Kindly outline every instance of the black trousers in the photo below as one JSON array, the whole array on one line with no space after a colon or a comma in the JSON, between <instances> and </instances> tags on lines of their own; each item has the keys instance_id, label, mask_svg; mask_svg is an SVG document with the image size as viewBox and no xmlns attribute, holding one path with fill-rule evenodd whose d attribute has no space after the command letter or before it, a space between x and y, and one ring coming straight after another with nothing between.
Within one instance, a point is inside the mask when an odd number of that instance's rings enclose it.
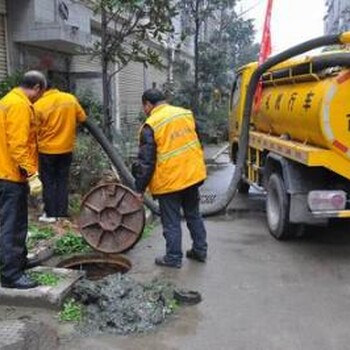
<instances>
[{"instance_id":1,"label":"black trousers","mask_svg":"<svg viewBox=\"0 0 350 350\"><path fill-rule=\"evenodd\" d=\"M183 256L182 249L181 211L182 208L186 223L189 230L192 241L192 249L199 254L206 256L207 254L207 234L204 223L199 211L199 204L200 200L198 186L197 184L186 189L176 192L159 195L157 197L159 201L161 221L163 229L163 235L166 241L166 257L169 262L181 262L182 256Z\"/></svg>"},{"instance_id":2,"label":"black trousers","mask_svg":"<svg viewBox=\"0 0 350 350\"><path fill-rule=\"evenodd\" d=\"M28 191L28 185L25 183L18 183L2 180L0 180L0 251L1 275L1 279L10 282L16 280L22 275L25 268L27 256L26 240L28 225L28 207L27 203Z\"/></svg>"},{"instance_id":3,"label":"black trousers","mask_svg":"<svg viewBox=\"0 0 350 350\"><path fill-rule=\"evenodd\" d=\"M43 193L44 209L48 217L64 217L68 216L68 195L69 191L68 187L70 166L72 161L72 153L58 154L41 154L39 156L39 166L40 178L43 184Z\"/></svg>"}]
</instances>

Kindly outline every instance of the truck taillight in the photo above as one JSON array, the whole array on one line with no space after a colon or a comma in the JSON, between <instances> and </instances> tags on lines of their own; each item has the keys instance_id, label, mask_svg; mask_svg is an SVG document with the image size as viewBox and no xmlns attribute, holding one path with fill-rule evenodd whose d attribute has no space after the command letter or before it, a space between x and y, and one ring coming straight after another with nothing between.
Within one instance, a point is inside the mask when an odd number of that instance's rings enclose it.
<instances>
[{"instance_id":1,"label":"truck taillight","mask_svg":"<svg viewBox=\"0 0 350 350\"><path fill-rule=\"evenodd\" d=\"M311 211L328 211L341 210L345 209L346 203L346 192L339 190L329 191L310 191L308 194L308 205Z\"/></svg>"}]
</instances>

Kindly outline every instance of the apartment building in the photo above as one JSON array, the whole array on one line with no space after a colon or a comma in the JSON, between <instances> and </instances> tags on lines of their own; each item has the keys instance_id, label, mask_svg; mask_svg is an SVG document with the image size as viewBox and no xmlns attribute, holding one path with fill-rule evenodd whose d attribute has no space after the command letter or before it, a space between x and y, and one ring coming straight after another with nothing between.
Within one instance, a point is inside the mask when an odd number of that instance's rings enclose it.
<instances>
[{"instance_id":1,"label":"apartment building","mask_svg":"<svg viewBox=\"0 0 350 350\"><path fill-rule=\"evenodd\" d=\"M8 58L7 40L6 19L6 7L5 0L0 0L0 82L7 75L8 71Z\"/></svg>"},{"instance_id":2,"label":"apartment building","mask_svg":"<svg viewBox=\"0 0 350 350\"><path fill-rule=\"evenodd\" d=\"M324 18L324 30L325 34L334 34L350 30L350 0L326 0L326 14Z\"/></svg>"},{"instance_id":3,"label":"apartment building","mask_svg":"<svg viewBox=\"0 0 350 350\"><path fill-rule=\"evenodd\" d=\"M91 90L96 97L102 99L102 92L101 65L99 59L86 54L86 49L92 45L100 36L100 18L91 10L91 0L0 0L0 81L8 74L17 70L38 69L43 71L61 85L73 91ZM165 45L160 45L156 43L147 43L158 50L166 67L162 70L158 70L151 66L145 66L138 62L131 62L115 76L112 82L113 112L116 128L121 130L123 134L130 130L137 130L139 123L139 117L141 109L140 96L145 89L152 87L161 87L169 78L169 42ZM185 58L190 61L194 58L191 52L191 45L186 45L182 51ZM110 71L118 70L118 66L110 66ZM180 31L182 27L175 23ZM174 42L171 47L176 47Z\"/></svg>"}]
</instances>

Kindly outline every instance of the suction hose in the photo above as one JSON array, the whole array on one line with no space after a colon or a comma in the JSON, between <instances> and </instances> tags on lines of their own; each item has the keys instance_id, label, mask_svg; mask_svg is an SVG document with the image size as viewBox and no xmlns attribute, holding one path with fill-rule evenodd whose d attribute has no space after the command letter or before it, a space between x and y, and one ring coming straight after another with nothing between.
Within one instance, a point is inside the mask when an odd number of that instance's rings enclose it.
<instances>
[{"instance_id":1,"label":"suction hose","mask_svg":"<svg viewBox=\"0 0 350 350\"><path fill-rule=\"evenodd\" d=\"M91 120L87 119L83 124L90 133L96 140L101 146L114 166L117 170L120 177L121 177L122 183L135 190L134 179L131 173L125 163L122 157L117 150L111 143L104 134L99 127L96 126ZM159 215L159 208L157 204L147 195L145 195L144 200L146 206L154 213Z\"/></svg>"},{"instance_id":2,"label":"suction hose","mask_svg":"<svg viewBox=\"0 0 350 350\"><path fill-rule=\"evenodd\" d=\"M235 196L240 179L241 180L246 163L246 159L249 142L249 132L251 112L256 88L262 74L275 65L297 55L322 46L346 43L350 41L350 32L339 35L332 35L324 36L310 40L286 50L270 58L260 65L252 75L248 86L244 108L240 137L239 142L237 160L234 173L224 197L211 205L203 208L201 212L203 216L208 216L217 214L223 211Z\"/></svg>"},{"instance_id":3,"label":"suction hose","mask_svg":"<svg viewBox=\"0 0 350 350\"><path fill-rule=\"evenodd\" d=\"M346 32L339 35L329 35L316 38L295 46L285 51L270 58L257 68L257 70L253 73L248 86L244 109L243 116L236 167L228 188L223 198L216 202L203 208L201 212L203 216L208 216L217 214L223 211L234 197L237 191L238 184L242 177L245 165L249 141L249 133L250 119L254 96L256 88L262 74L272 67L290 58L319 47L338 44L350 44L350 32ZM114 166L118 171L123 182L131 188L134 188L134 180L132 175L124 162L122 157L108 140L100 129L89 120L84 122L85 126L104 150ZM152 212L159 215L159 207L149 196L145 196L145 204Z\"/></svg>"}]
</instances>

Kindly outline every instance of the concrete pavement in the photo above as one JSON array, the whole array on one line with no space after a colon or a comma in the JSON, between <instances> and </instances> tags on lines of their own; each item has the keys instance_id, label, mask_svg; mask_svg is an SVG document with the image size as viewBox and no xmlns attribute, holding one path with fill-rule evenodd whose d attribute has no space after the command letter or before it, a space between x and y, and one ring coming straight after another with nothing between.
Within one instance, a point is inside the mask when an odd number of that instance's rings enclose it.
<instances>
[{"instance_id":1,"label":"concrete pavement","mask_svg":"<svg viewBox=\"0 0 350 350\"><path fill-rule=\"evenodd\" d=\"M178 308L178 312L153 332L141 335L117 336L110 335L83 337L72 333L71 328L56 324L61 340L60 350L69 350L217 350L349 350L350 334L347 327L350 322L350 237L347 223L326 228L315 228L304 238L284 243L275 241L268 233L263 212L264 200L261 195L251 194L249 197L242 196L234 198L236 202L232 205L230 214L206 219L209 247L209 257L206 265L184 259L184 264L181 270L158 267L154 265L154 257L164 253L164 242L159 225L149 237L139 242L128 254L134 266L129 274L139 280L148 281L157 277L169 279L179 287L197 290L202 293L203 301L197 305ZM207 183L203 191L209 194L215 193L220 197L233 170L226 164L212 170L216 180ZM183 224L184 250L191 248L187 230ZM38 320L48 315L36 314Z\"/></svg>"},{"instance_id":2,"label":"concrete pavement","mask_svg":"<svg viewBox=\"0 0 350 350\"><path fill-rule=\"evenodd\" d=\"M3 288L0 285L0 305L30 306L34 307L49 308L59 310L63 304L64 300L70 292L74 284L85 275L85 272L76 270L61 268L55 268L43 266L39 266L28 270L30 274L31 272L44 273L42 274L49 273L58 277L57 285L51 286L47 286L41 285L35 288L26 290Z\"/></svg>"},{"instance_id":3,"label":"concrete pavement","mask_svg":"<svg viewBox=\"0 0 350 350\"><path fill-rule=\"evenodd\" d=\"M134 264L130 274L138 279L147 281L157 277L170 279L179 287L197 290L203 295L203 301L197 305L180 308L177 314L152 333L123 337L105 336L76 339L62 343L61 349L107 350L111 349L126 350L288 350L349 350L350 338L348 327L350 319L350 237L347 224L325 228L316 228L303 239L282 243L273 239L266 228L263 195L254 192L247 196L236 196L227 215L206 219L209 247L209 259L205 265L184 259L184 265L180 271L154 266L154 257L164 253L164 242L160 227L156 228L151 237L140 242L128 255ZM210 195L214 194L219 198L223 195L234 169L227 161L227 154L217 160L220 165L209 169L210 177L200 192ZM187 230L183 224L184 251L191 247Z\"/></svg>"},{"instance_id":4,"label":"concrete pavement","mask_svg":"<svg viewBox=\"0 0 350 350\"><path fill-rule=\"evenodd\" d=\"M305 238L287 243L276 242L267 232L264 215L256 212L251 213L243 212L233 216L228 215L206 220L210 244L209 258L207 264L201 264L184 259L184 265L181 271L158 267L153 264L154 256L164 254L164 244L159 226L150 238L139 243L129 254L134 266L131 273L136 279L147 280L156 277L167 278L175 282L177 286L200 291L204 299L199 305L180 308L175 316L152 333L122 337L107 336L76 339L62 343L61 349L105 350L109 349L128 350L225 350L229 349L242 350L341 350L349 348L350 338L348 327L350 319L350 238L343 226L333 228L334 232L324 229L318 229ZM187 232L184 232L184 248L189 248L190 244Z\"/></svg>"}]
</instances>

